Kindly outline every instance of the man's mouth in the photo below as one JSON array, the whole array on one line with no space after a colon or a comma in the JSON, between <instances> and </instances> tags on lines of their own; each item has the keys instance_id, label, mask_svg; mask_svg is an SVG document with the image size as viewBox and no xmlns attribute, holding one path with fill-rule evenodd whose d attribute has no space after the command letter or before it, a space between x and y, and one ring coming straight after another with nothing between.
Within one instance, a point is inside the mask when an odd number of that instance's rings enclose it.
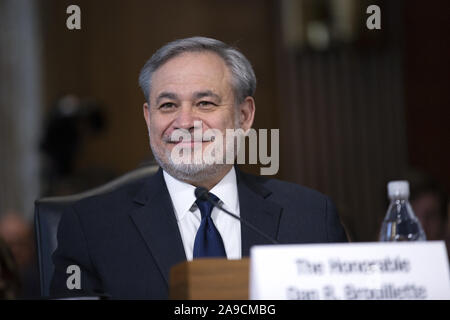
<instances>
[{"instance_id":1,"label":"man's mouth","mask_svg":"<svg viewBox=\"0 0 450 320\"><path fill-rule=\"evenodd\" d=\"M205 141L197 141L184 140L180 141L172 141L168 142L169 144L188 147L193 147L207 143L211 142L211 140Z\"/></svg>"},{"instance_id":2,"label":"man's mouth","mask_svg":"<svg viewBox=\"0 0 450 320\"><path fill-rule=\"evenodd\" d=\"M179 140L168 139L164 139L164 141L170 144L189 144L202 143L213 142L215 139L215 137L211 137L210 139L196 140L192 139L184 139L180 138Z\"/></svg>"}]
</instances>

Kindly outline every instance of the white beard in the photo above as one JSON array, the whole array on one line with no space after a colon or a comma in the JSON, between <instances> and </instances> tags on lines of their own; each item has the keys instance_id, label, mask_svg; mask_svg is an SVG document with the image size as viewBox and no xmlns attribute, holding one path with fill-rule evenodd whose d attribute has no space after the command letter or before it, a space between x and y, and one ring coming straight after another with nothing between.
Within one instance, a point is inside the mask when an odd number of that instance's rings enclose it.
<instances>
[{"instance_id":1,"label":"white beard","mask_svg":"<svg viewBox=\"0 0 450 320\"><path fill-rule=\"evenodd\" d=\"M236 141L226 142L225 150L222 161L219 163L211 161L205 162L204 155L201 155L201 163L178 163L174 162L171 156L171 152L166 149L165 154L158 153L158 152L153 146L150 138L150 146L156 161L160 166L164 170L176 179L183 181L201 182L206 180L211 177L216 175L224 169L224 167L230 165L226 163L227 153L234 151L235 156L237 153L236 146ZM236 117L235 122L235 128L239 128L239 121ZM225 136L223 140L226 141ZM191 153L194 154L195 150ZM232 157L235 159L236 156Z\"/></svg>"},{"instance_id":2,"label":"white beard","mask_svg":"<svg viewBox=\"0 0 450 320\"><path fill-rule=\"evenodd\" d=\"M165 171L175 178L182 181L186 181L199 182L207 180L209 177L217 175L225 166L230 165L226 163L226 153L233 149L234 145L233 141L231 145L227 145L221 163L210 161L206 162L202 155L201 159L202 163L177 163L173 161L170 151L166 150L164 155L159 154L153 147L151 142L150 146L156 161L161 167Z\"/></svg>"},{"instance_id":3,"label":"white beard","mask_svg":"<svg viewBox=\"0 0 450 320\"><path fill-rule=\"evenodd\" d=\"M163 159L150 144L155 159L161 167L164 170L176 179L184 181L191 181L195 182L202 181L206 180L209 176L213 176L217 174L220 170L221 165L217 164L208 164L203 161L201 164L189 163L191 164L183 163L176 163L172 160L171 156L171 152L167 151Z\"/></svg>"}]
</instances>

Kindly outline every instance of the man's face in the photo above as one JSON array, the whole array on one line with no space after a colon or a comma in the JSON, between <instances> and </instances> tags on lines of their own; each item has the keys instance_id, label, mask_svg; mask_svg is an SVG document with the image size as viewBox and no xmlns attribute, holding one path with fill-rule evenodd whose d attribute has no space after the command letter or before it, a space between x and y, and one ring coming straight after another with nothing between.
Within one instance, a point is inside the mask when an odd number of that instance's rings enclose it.
<instances>
[{"instance_id":1,"label":"man's face","mask_svg":"<svg viewBox=\"0 0 450 320\"><path fill-rule=\"evenodd\" d=\"M209 129L218 129L224 135L226 129L241 127L245 130L251 127L253 121L254 109L253 99L249 97L239 106L235 106L235 98L231 83L231 73L222 58L212 52L193 52L182 54L169 60L154 72L151 82L149 104L144 104L144 114L149 131L151 147L155 157L163 168L177 178L183 179L201 179L206 175L215 174L218 170L223 169L223 165L216 164L212 165L200 164L178 165L174 164L171 158L172 151L175 146L191 149L194 155L194 143L184 143L184 145L177 145L181 142L170 140L173 132L183 130L192 134L195 129L204 132ZM211 142L203 139L201 143L203 152Z\"/></svg>"}]
</instances>

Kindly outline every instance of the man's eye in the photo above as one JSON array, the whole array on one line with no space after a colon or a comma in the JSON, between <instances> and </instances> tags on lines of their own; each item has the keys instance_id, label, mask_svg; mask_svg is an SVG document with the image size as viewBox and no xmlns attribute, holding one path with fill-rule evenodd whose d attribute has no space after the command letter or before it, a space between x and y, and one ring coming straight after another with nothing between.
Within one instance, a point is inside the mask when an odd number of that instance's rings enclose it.
<instances>
[{"instance_id":1,"label":"man's eye","mask_svg":"<svg viewBox=\"0 0 450 320\"><path fill-rule=\"evenodd\" d=\"M216 106L216 104L210 101L201 101L196 105L203 107L207 107Z\"/></svg>"},{"instance_id":2,"label":"man's eye","mask_svg":"<svg viewBox=\"0 0 450 320\"><path fill-rule=\"evenodd\" d=\"M175 107L175 104L173 103L166 103L162 104L159 108L160 109L169 109Z\"/></svg>"}]
</instances>

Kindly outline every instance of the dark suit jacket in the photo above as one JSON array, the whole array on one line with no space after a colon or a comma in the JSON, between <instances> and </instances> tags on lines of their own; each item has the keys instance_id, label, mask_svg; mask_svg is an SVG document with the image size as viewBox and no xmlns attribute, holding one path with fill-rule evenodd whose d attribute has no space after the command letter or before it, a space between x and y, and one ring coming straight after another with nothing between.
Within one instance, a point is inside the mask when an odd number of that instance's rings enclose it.
<instances>
[{"instance_id":1,"label":"dark suit jacket","mask_svg":"<svg viewBox=\"0 0 450 320\"><path fill-rule=\"evenodd\" d=\"M58 229L58 247L53 256L55 270L50 291L54 296L103 293L115 298L124 298L167 299L168 295L169 270L174 265L186 259L181 237L171 202L161 169L154 176L142 180L105 195L96 196L79 201L64 213ZM311 243L342 242L347 240L334 206L328 197L302 186L273 179L267 179L243 173L236 169L241 217L281 243ZM242 256L248 256L250 247L257 244L268 244L267 240L241 224ZM67 278L71 275L66 273L67 267L74 264L79 265L81 272L81 289L68 290L66 284Z\"/></svg>"}]
</instances>

